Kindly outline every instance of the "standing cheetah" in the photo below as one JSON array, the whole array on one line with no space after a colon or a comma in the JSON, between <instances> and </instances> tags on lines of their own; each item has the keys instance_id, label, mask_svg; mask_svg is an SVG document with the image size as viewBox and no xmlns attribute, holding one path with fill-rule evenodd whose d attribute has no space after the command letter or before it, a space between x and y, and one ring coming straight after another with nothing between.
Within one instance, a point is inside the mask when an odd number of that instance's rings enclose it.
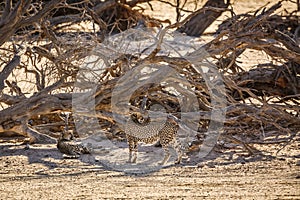
<instances>
[{"instance_id":1,"label":"standing cheetah","mask_svg":"<svg viewBox=\"0 0 300 200\"><path fill-rule=\"evenodd\" d=\"M172 146L176 151L178 156L175 164L179 164L181 161L183 153L179 142L177 139L177 132L179 128L178 124L172 115L168 115L166 122L163 124L151 124L149 119L145 120L139 113L132 113L131 116L132 121L129 121L126 126L126 130L125 130L128 143L129 147L129 158L128 162L135 163L137 159L138 142L143 142L148 144L153 143L159 140L162 147L164 151L164 160L159 164L163 165L169 160L170 156L169 147Z\"/></svg>"}]
</instances>

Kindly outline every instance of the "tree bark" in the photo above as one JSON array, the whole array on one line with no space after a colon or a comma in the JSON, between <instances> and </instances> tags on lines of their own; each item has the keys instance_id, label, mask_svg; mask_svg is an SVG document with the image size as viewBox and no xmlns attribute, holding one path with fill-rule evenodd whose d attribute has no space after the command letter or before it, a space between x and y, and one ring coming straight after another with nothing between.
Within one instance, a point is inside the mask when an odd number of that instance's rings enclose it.
<instances>
[{"instance_id":1,"label":"tree bark","mask_svg":"<svg viewBox=\"0 0 300 200\"><path fill-rule=\"evenodd\" d=\"M193 17L185 24L181 27L176 30L183 33L185 33L190 36L194 36L197 37L201 36L206 29L221 15L225 8L229 7L229 0L225 4L224 0L208 0L206 4L199 10L203 10Z\"/></svg>"},{"instance_id":2,"label":"tree bark","mask_svg":"<svg viewBox=\"0 0 300 200\"><path fill-rule=\"evenodd\" d=\"M11 61L6 65L0 73L0 93L3 90L5 86L4 87L4 82L14 69L15 67L19 65L20 61L20 57L19 55L15 55Z\"/></svg>"}]
</instances>

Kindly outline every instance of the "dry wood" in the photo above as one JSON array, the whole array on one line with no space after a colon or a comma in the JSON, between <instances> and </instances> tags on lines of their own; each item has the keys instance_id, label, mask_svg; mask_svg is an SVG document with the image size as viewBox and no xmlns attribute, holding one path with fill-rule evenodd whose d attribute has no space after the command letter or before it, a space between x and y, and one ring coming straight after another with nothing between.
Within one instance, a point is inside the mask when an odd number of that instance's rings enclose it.
<instances>
[{"instance_id":1,"label":"dry wood","mask_svg":"<svg viewBox=\"0 0 300 200\"><path fill-rule=\"evenodd\" d=\"M227 10L226 8L229 6L230 2L229 0L225 3L224 0L208 0L205 5L201 9L197 11L198 14L192 17L181 27L177 30L180 32L186 33L188 35L193 36L197 36L197 37L201 36L206 29L221 15L223 11Z\"/></svg>"},{"instance_id":2,"label":"dry wood","mask_svg":"<svg viewBox=\"0 0 300 200\"><path fill-rule=\"evenodd\" d=\"M200 111L187 113L181 110L178 97L170 92L165 84L146 84L136 90L130 98L128 108L133 109L148 108L155 104L161 104L167 112L172 113L179 118L183 115L188 117L199 116L200 120L192 123L199 123L198 137L207 130L210 122L219 123L219 119L211 119L211 98L209 89L204 78L187 59L161 54L162 45L168 32L185 24L181 30L192 35L201 35L207 26L194 20L204 15L214 20L221 12L226 11L228 5L223 2L216 8L207 3L207 7L193 13L184 20L168 26L160 32L151 52L143 51L144 56L125 54L121 54L107 61L109 67L97 76L97 82L82 78L82 92L74 90L73 85L83 60L92 51L94 47L102 42L109 33L117 33L135 26L141 21L147 26L160 26L160 22L131 8L146 0L117 3L117 1L73 1L68 4L58 0L44 1L40 4L22 0L16 2L7 0L3 8L0 23L0 70L0 102L2 107L0 111L0 132L13 131L30 138L30 142L54 142L49 138L33 128L44 125L37 119L42 116L53 115L63 111L72 112L72 96L82 97L81 103L88 105L91 98L95 100L95 112L81 112L76 114L83 118L97 118L103 127L112 130L111 136L120 131L114 117L122 119L128 114L125 106L117 112L113 111L111 105L112 93L119 80L129 71L143 65L157 65L163 63L178 72L181 76L169 78L178 85L177 91L184 94L188 85L192 85L193 92L197 99ZM300 57L299 38L295 37L300 17L294 13L279 15L276 11L282 6L280 2L267 9L261 9L252 14L234 15L219 26L216 37L203 46L217 66L226 87L226 116L223 134L232 142L241 144L250 154L257 151L250 145L257 144L291 142L300 129L300 99ZM242 68L236 59L248 49L263 51L270 57L270 63L258 64L250 70ZM84 21L89 21L95 28L91 31L81 30L73 31L74 26ZM154 71L140 78L148 78L149 82L155 83L158 72ZM126 88L133 88L137 83L129 81L120 94L126 93ZM60 130L61 123L52 119L46 125L58 126L56 130ZM91 86L95 86L95 93L83 92ZM24 83L31 85L33 89L29 94ZM34 78L32 83L27 79L31 74ZM12 76L21 71L24 76ZM197 25L197 29L190 29L191 24ZM157 112L159 118L164 118L163 114ZM65 16L60 12L67 9ZM29 12L29 7L33 9L35 13ZM29 125L33 122L34 126Z\"/></svg>"}]
</instances>

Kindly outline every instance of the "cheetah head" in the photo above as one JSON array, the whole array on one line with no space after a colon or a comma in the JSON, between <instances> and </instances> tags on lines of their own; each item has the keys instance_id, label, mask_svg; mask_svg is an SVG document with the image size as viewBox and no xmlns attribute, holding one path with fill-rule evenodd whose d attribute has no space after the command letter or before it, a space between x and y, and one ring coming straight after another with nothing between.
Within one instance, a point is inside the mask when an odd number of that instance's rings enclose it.
<instances>
[{"instance_id":1,"label":"cheetah head","mask_svg":"<svg viewBox=\"0 0 300 200\"><path fill-rule=\"evenodd\" d=\"M74 139L73 130L64 130L61 135L60 139L63 140L69 141Z\"/></svg>"},{"instance_id":2,"label":"cheetah head","mask_svg":"<svg viewBox=\"0 0 300 200\"><path fill-rule=\"evenodd\" d=\"M139 112L131 112L131 119L136 123L142 124L147 123L151 120L150 119L148 116L146 116Z\"/></svg>"}]
</instances>

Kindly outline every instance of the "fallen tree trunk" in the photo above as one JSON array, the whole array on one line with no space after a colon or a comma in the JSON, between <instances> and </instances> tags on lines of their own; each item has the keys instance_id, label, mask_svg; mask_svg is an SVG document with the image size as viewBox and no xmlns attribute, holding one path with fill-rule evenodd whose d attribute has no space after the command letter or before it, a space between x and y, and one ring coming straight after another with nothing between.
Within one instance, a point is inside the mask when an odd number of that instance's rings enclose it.
<instances>
[{"instance_id":1,"label":"fallen tree trunk","mask_svg":"<svg viewBox=\"0 0 300 200\"><path fill-rule=\"evenodd\" d=\"M181 27L176 30L183 33L185 33L190 36L200 37L203 33L226 9L229 5L231 1L227 0L227 3L224 2L224 0L208 0L204 6L199 10L201 11L195 11L199 13L198 14L194 16Z\"/></svg>"},{"instance_id":2,"label":"fallen tree trunk","mask_svg":"<svg viewBox=\"0 0 300 200\"><path fill-rule=\"evenodd\" d=\"M259 96L278 96L282 97L293 96L300 94L300 64L293 62L288 62L283 65L279 66L272 66L272 64L262 64L258 66L259 67L248 71L237 74L233 77L233 79L237 86L245 89L249 88L252 93ZM239 94L237 91L233 91L232 96L237 100L245 99L251 96L245 92Z\"/></svg>"},{"instance_id":3,"label":"fallen tree trunk","mask_svg":"<svg viewBox=\"0 0 300 200\"><path fill-rule=\"evenodd\" d=\"M48 136L42 134L35 130L29 127L28 122L30 118L40 115L48 113L53 113L63 111L71 111L71 104L72 106L71 99L72 94L58 94L56 95L43 94L39 95L35 95L29 98L25 99L18 103L4 110L0 111L0 132L12 131L29 138L29 143L52 143L56 141Z\"/></svg>"}]
</instances>

